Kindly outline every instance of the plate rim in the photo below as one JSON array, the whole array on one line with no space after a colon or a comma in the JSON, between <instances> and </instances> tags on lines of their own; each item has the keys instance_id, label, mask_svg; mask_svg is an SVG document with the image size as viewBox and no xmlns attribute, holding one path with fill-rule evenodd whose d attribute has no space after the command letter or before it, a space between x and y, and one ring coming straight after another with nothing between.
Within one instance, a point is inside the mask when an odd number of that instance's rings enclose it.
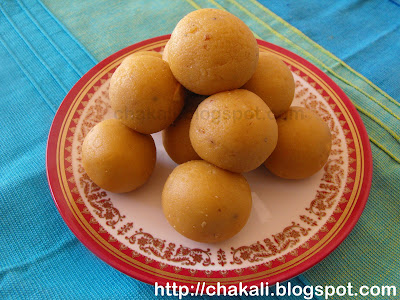
<instances>
[{"instance_id":1,"label":"plate rim","mask_svg":"<svg viewBox=\"0 0 400 300\"><path fill-rule=\"evenodd\" d=\"M55 204L64 221L77 238L94 254L106 263L129 276L153 285L157 282L164 285L168 282L174 282L178 285L189 285L181 282L176 278L166 279L167 276L160 277L145 270L140 270L137 266L131 267L103 249L91 237L80 225L69 208L68 204L62 193L61 188L56 180L51 175L56 173L56 143L52 143L58 135L66 113L76 93L100 70L111 62L129 52L146 45L171 38L169 34L144 40L126 47L112 54L98 63L82 76L67 94L61 103L55 115L49 132L46 151L46 173L50 191ZM325 73L313 64L300 56L286 49L271 43L257 39L258 44L289 56L308 68L326 82L337 94L344 104L353 119L360 137L361 147L364 153L364 171L360 188L360 193L356 201L356 206L346 222L337 235L322 248L308 259L298 265L278 274L272 276L274 282L281 282L299 275L321 261L339 246L352 230L359 219L366 205L371 187L373 168L373 161L371 148L367 132L364 124L354 105L341 88ZM263 279L247 280L245 285L260 285ZM228 284L238 286L240 282ZM199 282L194 279L193 283ZM207 282L207 284L216 284L214 283Z\"/></svg>"}]
</instances>

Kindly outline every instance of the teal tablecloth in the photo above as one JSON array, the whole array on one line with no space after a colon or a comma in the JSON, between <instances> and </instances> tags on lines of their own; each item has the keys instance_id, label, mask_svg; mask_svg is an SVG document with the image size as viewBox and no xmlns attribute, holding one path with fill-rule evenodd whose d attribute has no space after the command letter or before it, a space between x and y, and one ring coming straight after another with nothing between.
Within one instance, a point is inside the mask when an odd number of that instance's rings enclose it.
<instances>
[{"instance_id":1,"label":"teal tablecloth","mask_svg":"<svg viewBox=\"0 0 400 300\"><path fill-rule=\"evenodd\" d=\"M393 1L336 1L328 5L315 0L300 4L292 2L243 0L147 1L64 1L10 0L0 2L0 231L0 299L125 299L154 297L152 287L137 281L113 269L93 255L76 239L63 222L50 196L45 173L45 152L48 132L57 107L73 84L98 61L121 48L141 40L171 32L177 21L188 12L199 7L215 7L227 9L245 21L259 37L295 52L316 64L337 82L357 106L369 132L374 160L374 176L370 198L362 217L349 237L325 260L302 275L292 280L292 284L346 285L350 281L355 285L396 285L400 294L400 264L399 255L400 217L399 213L400 143L400 71L398 53L400 53L400 7ZM288 20L314 39L318 44L275 15L271 10ZM342 59L342 61L320 46L324 46ZM349 67L346 63L355 68L360 74Z\"/></svg>"}]
</instances>

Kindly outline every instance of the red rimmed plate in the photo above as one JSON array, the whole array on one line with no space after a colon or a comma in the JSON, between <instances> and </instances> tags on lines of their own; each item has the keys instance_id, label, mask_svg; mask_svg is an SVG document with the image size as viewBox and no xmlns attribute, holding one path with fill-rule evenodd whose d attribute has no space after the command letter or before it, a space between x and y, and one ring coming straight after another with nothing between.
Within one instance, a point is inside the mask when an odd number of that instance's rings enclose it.
<instances>
[{"instance_id":1,"label":"red rimmed plate","mask_svg":"<svg viewBox=\"0 0 400 300\"><path fill-rule=\"evenodd\" d=\"M88 131L101 120L114 117L108 103L108 90L110 77L116 68L127 55L143 50L162 51L170 36L166 35L144 41L121 50L102 61L81 78L64 99L54 119L49 136L47 150L47 172L49 184L55 203L66 223L81 242L100 258L117 269L133 277L150 284L174 282L194 290L196 283L237 285L241 282L248 284L273 283L286 280L303 272L320 261L338 246L351 231L361 214L368 197L372 175L372 159L369 141L365 128L355 108L341 89L324 73L306 60L287 50L263 41L258 41L260 50L270 52L280 57L292 70L296 84L296 90L294 104L308 107L320 115L330 127L333 139L332 151L324 169L308 179L297 181L282 180L272 175L263 167L245 175L252 189L253 207L249 221L241 232L230 240L216 244L201 244L185 238L177 233L167 222L162 213L161 204L161 192L166 178L176 165L164 151L159 133L153 135L157 148L157 165L149 182L139 190L123 195L107 192L94 185L85 173L81 163L81 144Z\"/></svg>"}]
</instances>

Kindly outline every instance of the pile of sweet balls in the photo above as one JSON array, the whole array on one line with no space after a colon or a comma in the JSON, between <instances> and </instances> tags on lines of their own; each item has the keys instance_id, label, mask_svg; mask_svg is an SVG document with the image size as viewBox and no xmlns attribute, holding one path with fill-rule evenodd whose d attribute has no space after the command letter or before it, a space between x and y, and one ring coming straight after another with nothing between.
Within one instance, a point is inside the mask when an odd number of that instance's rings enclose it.
<instances>
[{"instance_id":1,"label":"pile of sweet balls","mask_svg":"<svg viewBox=\"0 0 400 300\"><path fill-rule=\"evenodd\" d=\"M287 66L277 56L259 51L255 37L245 23L230 13L215 9L201 9L188 14L177 24L165 48L163 55L155 52L140 52L127 56L111 77L109 93L110 103L117 118L105 120L98 124L87 134L82 147L82 163L89 177L100 187L112 192L121 193L133 191L144 184L152 174L156 161L156 148L151 133L162 131L163 144L167 153L178 165L168 177L162 192L162 207L165 216L174 229L184 236L197 242L212 243L222 241L232 237L242 229L249 218L252 202L249 184L241 173L251 171L264 164L273 174L286 179L301 179L312 175L321 169L327 161L331 147L331 135L327 124L318 116L308 109L290 106L293 100L295 86L293 77Z\"/></svg>"}]
</instances>

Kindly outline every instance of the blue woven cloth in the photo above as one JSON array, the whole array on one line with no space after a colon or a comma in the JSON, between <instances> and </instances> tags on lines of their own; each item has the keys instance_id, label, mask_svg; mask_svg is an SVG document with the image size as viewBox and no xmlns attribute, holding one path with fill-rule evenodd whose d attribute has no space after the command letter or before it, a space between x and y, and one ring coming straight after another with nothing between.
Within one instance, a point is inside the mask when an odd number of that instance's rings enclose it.
<instances>
[{"instance_id":1,"label":"blue woven cloth","mask_svg":"<svg viewBox=\"0 0 400 300\"><path fill-rule=\"evenodd\" d=\"M19 0L0 2L0 221L0 299L129 299L154 297L154 289L113 269L96 257L79 242L63 222L51 198L45 174L45 154L48 131L57 108L72 85L100 59L133 42L170 32L178 19L195 8L187 1L155 1L146 6L147 1L131 1L123 6L113 1L82 2L77 0L67 2L46 0L44 5L36 0ZM290 49L309 59L333 77L361 110L365 108L387 125L394 135L390 135L366 115L362 115L367 126L373 145L375 175L370 199L365 212L352 234L328 259L303 275L291 280L292 285L307 285L309 280L314 284L345 284L349 281L371 282L370 274L376 274L376 284L399 284L399 260L393 255L398 247L398 216L400 167L394 158L400 157L400 150L394 136L398 137L400 128L395 118L369 99L368 94L381 104L389 107L396 116L400 116L400 110L380 92L362 78L351 72L291 29L287 28L252 2L238 1L257 17L251 18L232 1L216 1L238 15L261 37ZM351 17L347 15L354 13L354 19L364 20L380 1L356 2L349 6L342 1L325 9L312 0L308 5L313 9L315 18L309 20L299 4L284 5L271 0L270 8L309 34L321 44L334 52L399 100L399 60L394 58L392 51L400 53L398 25L400 18L398 7L387 0L382 3L373 24L390 43L373 40L380 35L368 27L360 35L364 44L351 43L357 33L351 30ZM328 16L337 20L337 35L345 37L331 40L319 33L329 31L329 22L323 20ZM263 27L257 18L267 23L309 52L303 52L282 38L278 37ZM358 90L347 84L339 78L350 78ZM126 24L134 24L138 34L130 33ZM200 5L216 7L211 1L196 1ZM384 16L391 19L390 26L384 20ZM135 19L128 18L133 12ZM85 14L95 18L84 18ZM342 11L348 12L340 17Z\"/></svg>"},{"instance_id":2,"label":"blue woven cloth","mask_svg":"<svg viewBox=\"0 0 400 300\"><path fill-rule=\"evenodd\" d=\"M317 0L297 1L288 1L284 3L279 0L259 0L268 8L322 46L330 51L373 82L394 98L400 101L400 82L399 78L400 62L399 56L400 50L400 1L374 1L342 0L326 3Z\"/></svg>"}]
</instances>

